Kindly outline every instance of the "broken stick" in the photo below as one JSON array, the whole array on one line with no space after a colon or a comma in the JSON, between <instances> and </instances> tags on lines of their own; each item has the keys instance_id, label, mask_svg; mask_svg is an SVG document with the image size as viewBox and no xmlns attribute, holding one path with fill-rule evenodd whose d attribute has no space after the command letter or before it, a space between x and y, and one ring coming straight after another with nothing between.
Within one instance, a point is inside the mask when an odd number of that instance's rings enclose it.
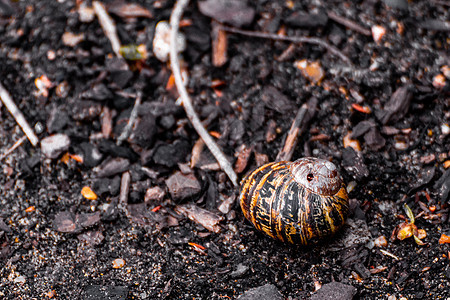
<instances>
[{"instance_id":1,"label":"broken stick","mask_svg":"<svg viewBox=\"0 0 450 300\"><path fill-rule=\"evenodd\" d=\"M291 161L293 153L298 142L299 137L305 129L305 128L308 123L312 118L314 116L317 105L318 99L313 97L308 102L303 104L298 111L287 136L283 148L277 156L276 161Z\"/></svg>"},{"instance_id":2,"label":"broken stick","mask_svg":"<svg viewBox=\"0 0 450 300\"><path fill-rule=\"evenodd\" d=\"M0 97L2 101L10 112L25 134L29 140L32 145L35 146L39 143L39 140L30 126L22 113L16 105L8 92L0 82Z\"/></svg>"},{"instance_id":3,"label":"broken stick","mask_svg":"<svg viewBox=\"0 0 450 300\"><path fill-rule=\"evenodd\" d=\"M276 34L273 34L262 32L243 30L236 28L228 26L222 25L221 28L226 31L252 37L268 39L293 42L296 43L307 43L319 45L323 47L333 54L338 57L352 67L352 61L343 53L339 49L335 47L323 40L319 38L314 37L292 36L284 36Z\"/></svg>"},{"instance_id":4,"label":"broken stick","mask_svg":"<svg viewBox=\"0 0 450 300\"><path fill-rule=\"evenodd\" d=\"M218 162L222 169L230 179L233 185L237 186L237 176L228 160L203 126L193 107L192 102L182 80L178 56L177 45L176 40L178 35L179 23L184 10L189 1L190 0L178 0L175 5L170 18L171 31L170 34L170 61L172 70L175 80L175 84L187 116L195 129L207 146Z\"/></svg>"},{"instance_id":5,"label":"broken stick","mask_svg":"<svg viewBox=\"0 0 450 300\"><path fill-rule=\"evenodd\" d=\"M113 50L117 57L121 57L120 50L121 44L119 39L117 33L116 27L114 22L107 12L102 3L98 1L93 1L92 5L97 16L100 24L106 36L109 40L111 44Z\"/></svg>"}]
</instances>

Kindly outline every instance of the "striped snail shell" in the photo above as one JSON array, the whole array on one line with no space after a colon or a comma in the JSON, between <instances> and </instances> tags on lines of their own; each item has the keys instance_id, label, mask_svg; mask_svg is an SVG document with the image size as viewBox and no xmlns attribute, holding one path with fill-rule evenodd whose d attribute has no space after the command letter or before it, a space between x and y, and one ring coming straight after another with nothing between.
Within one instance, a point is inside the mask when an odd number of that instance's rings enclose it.
<instances>
[{"instance_id":1,"label":"striped snail shell","mask_svg":"<svg viewBox=\"0 0 450 300\"><path fill-rule=\"evenodd\" d=\"M344 223L349 210L348 197L345 186L334 164L328 161L311 157L305 157L292 162L283 161L266 164L251 172L243 181L240 196L240 204L245 217L259 230L276 239L294 244L306 245L315 243L335 233Z\"/></svg>"}]
</instances>

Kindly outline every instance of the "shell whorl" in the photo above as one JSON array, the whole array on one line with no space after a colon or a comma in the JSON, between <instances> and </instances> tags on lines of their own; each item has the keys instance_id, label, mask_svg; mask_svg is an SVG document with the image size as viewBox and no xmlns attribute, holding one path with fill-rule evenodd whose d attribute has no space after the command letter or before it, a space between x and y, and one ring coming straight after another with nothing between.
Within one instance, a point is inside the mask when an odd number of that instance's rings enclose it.
<instances>
[{"instance_id":1,"label":"shell whorl","mask_svg":"<svg viewBox=\"0 0 450 300\"><path fill-rule=\"evenodd\" d=\"M274 238L291 243L304 245L317 242L317 241L333 234L344 224L348 211L348 198L343 181L339 175L335 165L327 161L315 158L303 158L293 162L282 162L270 163L259 168L249 174L243 182L240 197L240 204L245 217L259 230Z\"/></svg>"}]
</instances>

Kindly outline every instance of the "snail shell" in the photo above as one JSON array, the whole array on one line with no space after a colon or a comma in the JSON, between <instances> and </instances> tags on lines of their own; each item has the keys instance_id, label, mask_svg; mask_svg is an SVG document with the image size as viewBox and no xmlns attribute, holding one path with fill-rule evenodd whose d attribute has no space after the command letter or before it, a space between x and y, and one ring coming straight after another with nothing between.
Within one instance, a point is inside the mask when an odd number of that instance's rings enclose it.
<instances>
[{"instance_id":1,"label":"snail shell","mask_svg":"<svg viewBox=\"0 0 450 300\"><path fill-rule=\"evenodd\" d=\"M349 210L348 197L345 186L334 164L328 161L311 157L305 157L292 162L276 162L263 165L249 174L243 181L240 196L240 204L245 217L259 230L274 238L290 243L303 245L312 244L335 233L344 223Z\"/></svg>"}]
</instances>

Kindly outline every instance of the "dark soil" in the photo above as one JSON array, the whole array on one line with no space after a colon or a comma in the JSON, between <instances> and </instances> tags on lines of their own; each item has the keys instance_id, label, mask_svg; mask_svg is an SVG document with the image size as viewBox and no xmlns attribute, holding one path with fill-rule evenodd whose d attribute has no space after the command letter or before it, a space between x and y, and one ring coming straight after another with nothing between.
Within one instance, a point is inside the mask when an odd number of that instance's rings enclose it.
<instances>
[{"instance_id":1,"label":"dark soil","mask_svg":"<svg viewBox=\"0 0 450 300\"><path fill-rule=\"evenodd\" d=\"M137 1L145 13L126 18L118 1L107 7L115 21L122 44L145 44L149 57L125 63L116 57L96 18L86 21L79 20L83 1L0 1L0 79L41 140L53 134L65 134L71 143L51 155L44 153L44 146L34 147L27 141L1 161L0 184L0 299L56 299L233 299L252 288L272 284L286 299L308 299L322 285L335 281L356 288L356 299L444 299L450 295L450 244L438 241L450 233L449 206L450 172L449 108L450 104L449 3L445 1L368 0L362 1L252 1L237 10L200 11L197 1L191 2L183 18L192 21L181 29L188 41L183 56L189 76L188 87L199 115L231 161L241 153L245 164L237 166L240 179L259 164L275 160L299 107L314 96L318 101L316 113L302 134L293 157L313 156L334 161L350 188L351 214L344 229L336 238L313 247L293 247L271 239L256 231L244 218L235 199L237 191L205 148L193 168L189 167L198 137L181 107L176 105L177 90L169 84L170 67L156 58L151 47L156 23L169 18L174 1ZM250 31L316 37L340 49L352 66L320 45L300 44L228 33L227 60L223 66L212 66L212 18ZM24 134L3 104L0 116L0 154L4 153ZM413 225L427 233L420 246L413 238L397 239L398 225L414 229L404 210L405 202L416 217ZM142 104L131 136L118 147L116 141L126 124L138 93L142 93ZM319 64L325 75L318 83L306 78L295 62L304 59ZM179 213L185 208L197 209L219 223L208 230ZM329 16L330 12L354 22L364 30L350 29ZM350 134L361 146L360 152L343 144L344 137ZM369 33L377 24L387 31L377 43ZM83 34L82 40L72 45L63 38L65 33ZM88 201L80 192L87 185L100 197ZM130 188L119 196L121 184L130 174ZM379 247L374 241L383 235L388 245ZM51 84L38 90L37 84L45 80L45 75ZM243 12L239 18L227 18L231 12ZM247 161L241 145L251 150ZM225 201L232 204L230 209L218 207ZM214 8L222 1L209 1Z\"/></svg>"}]
</instances>

